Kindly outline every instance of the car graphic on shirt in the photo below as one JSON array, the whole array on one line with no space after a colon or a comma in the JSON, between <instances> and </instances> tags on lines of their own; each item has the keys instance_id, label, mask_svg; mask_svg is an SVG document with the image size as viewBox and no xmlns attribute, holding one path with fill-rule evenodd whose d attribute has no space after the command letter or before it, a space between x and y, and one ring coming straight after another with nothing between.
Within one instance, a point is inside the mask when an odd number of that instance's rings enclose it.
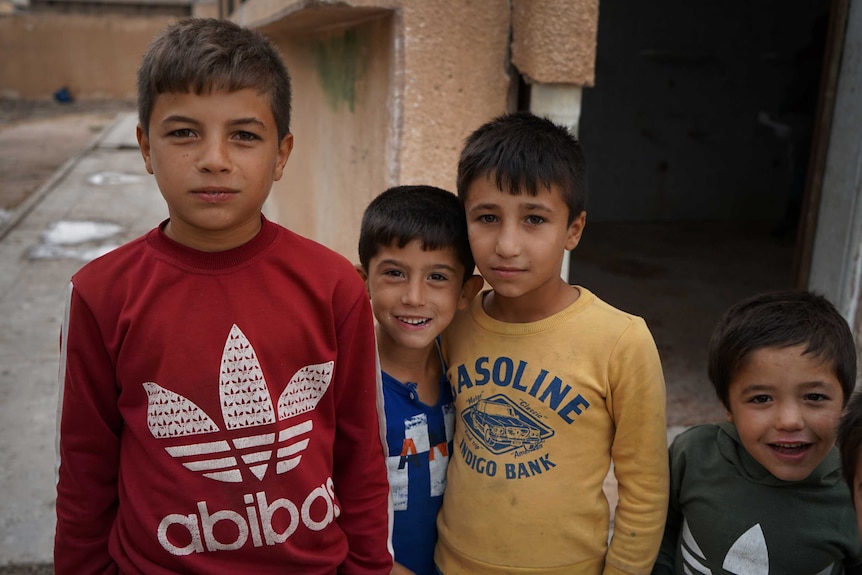
<instances>
[{"instance_id":1,"label":"car graphic on shirt","mask_svg":"<svg viewBox=\"0 0 862 575\"><path fill-rule=\"evenodd\" d=\"M536 419L513 403L508 397L500 394L480 400L461 413L466 427L478 441L493 453L498 454L523 447L529 451L537 448L543 440L553 436L553 430L539 423Z\"/></svg>"}]
</instances>

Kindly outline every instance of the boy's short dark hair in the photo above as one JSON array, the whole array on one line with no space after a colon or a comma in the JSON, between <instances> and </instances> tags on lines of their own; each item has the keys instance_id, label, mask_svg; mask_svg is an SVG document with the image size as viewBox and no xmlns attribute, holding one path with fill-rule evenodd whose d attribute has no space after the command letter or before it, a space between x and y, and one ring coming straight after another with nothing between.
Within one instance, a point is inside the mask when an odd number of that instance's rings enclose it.
<instances>
[{"instance_id":1,"label":"boy's short dark hair","mask_svg":"<svg viewBox=\"0 0 862 575\"><path fill-rule=\"evenodd\" d=\"M852 495L856 492L854 488L856 470L862 446L862 391L857 391L850 397L839 423L837 435L837 442L840 454L843 475ZM855 496L853 500L855 507Z\"/></svg>"},{"instance_id":2,"label":"boy's short dark hair","mask_svg":"<svg viewBox=\"0 0 862 575\"><path fill-rule=\"evenodd\" d=\"M727 310L713 331L709 351L708 374L717 395L725 407L729 408L728 389L731 381L751 353L759 349L770 347L782 348L800 345L806 345L804 352L831 364L843 391L842 404L846 404L855 386L857 361L854 340L848 324L831 302L822 296L805 290L779 290L759 294L736 303Z\"/></svg>"},{"instance_id":3,"label":"boy's short dark hair","mask_svg":"<svg viewBox=\"0 0 862 575\"><path fill-rule=\"evenodd\" d=\"M169 26L153 40L143 58L137 77L137 99L139 120L144 133L148 134L149 122L155 98L162 93L193 93L200 94L214 90L234 91L251 88L269 96L280 142L290 131L291 86L289 73L278 51L270 41L260 33L230 21L212 18L184 18Z\"/></svg>"},{"instance_id":4,"label":"boy's short dark hair","mask_svg":"<svg viewBox=\"0 0 862 575\"><path fill-rule=\"evenodd\" d=\"M415 239L421 240L423 250L453 248L465 269L464 280L471 276L475 266L467 235L466 216L458 198L452 193L437 187L422 185L410 185L389 188L370 202L364 213L361 224L359 243L359 256L362 267L367 272L370 261L383 246L397 245L400 249Z\"/></svg>"},{"instance_id":5,"label":"boy's short dark hair","mask_svg":"<svg viewBox=\"0 0 862 575\"><path fill-rule=\"evenodd\" d=\"M477 178L494 177L499 190L516 196L525 192L534 197L542 190L557 186L569 210L568 225L585 209L587 195L586 164L581 145L567 128L527 112L518 112L498 117L480 127L467 138L459 160L457 176L457 193L463 203L466 199L469 187Z\"/></svg>"}]
</instances>

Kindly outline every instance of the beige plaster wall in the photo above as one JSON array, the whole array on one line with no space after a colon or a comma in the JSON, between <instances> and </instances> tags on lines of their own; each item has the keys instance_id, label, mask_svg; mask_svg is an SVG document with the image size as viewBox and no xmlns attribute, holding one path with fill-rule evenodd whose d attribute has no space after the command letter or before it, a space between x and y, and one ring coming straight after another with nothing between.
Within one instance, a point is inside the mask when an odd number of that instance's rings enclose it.
<instances>
[{"instance_id":1,"label":"beige plaster wall","mask_svg":"<svg viewBox=\"0 0 862 575\"><path fill-rule=\"evenodd\" d=\"M402 31L404 48L402 87L402 127L400 157L400 183L427 183L455 191L457 161L464 139L484 122L508 110L510 87L515 78L510 75L508 56L510 11L508 0L486 0L479 2L454 0L431 2L404 2Z\"/></svg>"},{"instance_id":2,"label":"beige plaster wall","mask_svg":"<svg viewBox=\"0 0 862 575\"><path fill-rule=\"evenodd\" d=\"M282 180L275 185L266 207L267 216L297 232L321 242L355 261L361 215L370 200L385 189L389 183L388 158L391 126L392 70L391 36L393 27L391 15L387 14L351 27L308 34L270 34L282 52L291 75L294 95L291 128L296 142Z\"/></svg>"},{"instance_id":3,"label":"beige plaster wall","mask_svg":"<svg viewBox=\"0 0 862 575\"><path fill-rule=\"evenodd\" d=\"M219 3L214 0L207 0L205 1L196 1L192 6L192 16L197 17L211 17L216 18L220 17L220 8Z\"/></svg>"},{"instance_id":4,"label":"beige plaster wall","mask_svg":"<svg viewBox=\"0 0 862 575\"><path fill-rule=\"evenodd\" d=\"M595 62L598 22L598 0L512 0L513 5L512 20L512 62L529 81L551 84L573 84L579 86L593 86L595 78Z\"/></svg>"},{"instance_id":5,"label":"beige plaster wall","mask_svg":"<svg viewBox=\"0 0 862 575\"><path fill-rule=\"evenodd\" d=\"M174 18L163 16L103 16L43 13L39 14L16 14L0 17L0 97L30 99L50 99L55 91L65 85L76 99L103 99L114 98L131 99L135 97L135 78L140 59L153 36Z\"/></svg>"}]
</instances>

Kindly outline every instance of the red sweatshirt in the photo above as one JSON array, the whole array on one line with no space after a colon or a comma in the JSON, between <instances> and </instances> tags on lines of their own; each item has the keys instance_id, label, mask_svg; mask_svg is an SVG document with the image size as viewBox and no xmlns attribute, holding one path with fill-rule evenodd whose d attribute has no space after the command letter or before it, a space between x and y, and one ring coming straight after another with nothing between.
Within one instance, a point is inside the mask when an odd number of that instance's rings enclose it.
<instances>
[{"instance_id":1,"label":"red sweatshirt","mask_svg":"<svg viewBox=\"0 0 862 575\"><path fill-rule=\"evenodd\" d=\"M55 564L57 574L132 573L224 573L382 574L390 572L388 489L377 407L380 387L370 306L362 283L348 261L326 248L263 219L263 230L251 242L227 252L205 253L174 243L159 228L87 265L73 276L61 343L62 400Z\"/></svg>"}]
</instances>

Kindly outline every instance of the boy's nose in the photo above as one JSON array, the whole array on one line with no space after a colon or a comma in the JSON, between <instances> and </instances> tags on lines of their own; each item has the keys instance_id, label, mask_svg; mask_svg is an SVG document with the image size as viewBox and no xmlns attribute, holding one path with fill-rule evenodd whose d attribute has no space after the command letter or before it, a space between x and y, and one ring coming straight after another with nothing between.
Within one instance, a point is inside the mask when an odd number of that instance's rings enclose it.
<instances>
[{"instance_id":1,"label":"boy's nose","mask_svg":"<svg viewBox=\"0 0 862 575\"><path fill-rule=\"evenodd\" d=\"M804 427L804 421L801 408L796 402L785 402L778 405L778 417L776 423L776 428L784 430L797 430Z\"/></svg>"},{"instance_id":2,"label":"boy's nose","mask_svg":"<svg viewBox=\"0 0 862 575\"><path fill-rule=\"evenodd\" d=\"M424 291L422 282L418 281L410 281L408 284L402 295L402 303L412 306L419 306L424 304Z\"/></svg>"},{"instance_id":3,"label":"boy's nose","mask_svg":"<svg viewBox=\"0 0 862 575\"><path fill-rule=\"evenodd\" d=\"M199 171L212 173L229 171L230 167L230 157L228 149L228 143L220 138L212 138L214 139L204 141L197 162L197 167Z\"/></svg>"},{"instance_id":4,"label":"boy's nose","mask_svg":"<svg viewBox=\"0 0 862 575\"><path fill-rule=\"evenodd\" d=\"M495 249L497 255L504 258L510 258L519 255L521 250L520 238L516 226L504 225L501 228L497 237Z\"/></svg>"}]
</instances>

